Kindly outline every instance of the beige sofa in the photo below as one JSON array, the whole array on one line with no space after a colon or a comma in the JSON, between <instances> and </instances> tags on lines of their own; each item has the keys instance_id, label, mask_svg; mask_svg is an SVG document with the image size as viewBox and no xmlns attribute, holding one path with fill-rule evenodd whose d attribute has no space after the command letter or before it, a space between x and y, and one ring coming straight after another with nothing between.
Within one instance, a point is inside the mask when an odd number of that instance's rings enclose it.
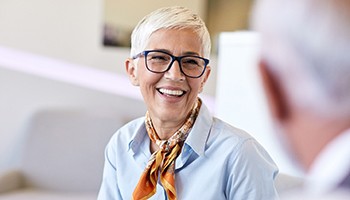
<instances>
[{"instance_id":1,"label":"beige sofa","mask_svg":"<svg viewBox=\"0 0 350 200\"><path fill-rule=\"evenodd\" d=\"M24 125L21 132L21 140L18 146L20 154L14 156L19 156L17 164L14 168L0 171L0 200L10 200L14 199L27 200L44 200L96 199L102 175L104 156L104 148L112 134L125 122L117 111L104 111L89 108L83 109L61 109L62 108L40 110L29 116Z\"/></svg>"}]
</instances>

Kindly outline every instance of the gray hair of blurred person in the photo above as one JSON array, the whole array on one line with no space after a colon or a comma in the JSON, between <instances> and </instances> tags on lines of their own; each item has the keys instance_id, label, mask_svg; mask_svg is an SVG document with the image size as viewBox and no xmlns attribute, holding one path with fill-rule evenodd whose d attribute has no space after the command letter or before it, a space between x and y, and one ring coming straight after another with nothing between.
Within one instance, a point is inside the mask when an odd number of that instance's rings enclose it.
<instances>
[{"instance_id":1,"label":"gray hair of blurred person","mask_svg":"<svg viewBox=\"0 0 350 200\"><path fill-rule=\"evenodd\" d=\"M258 0L253 10L252 23L253 28L261 33L262 45L261 54L262 58L268 65L271 72L277 75L278 79L284 80L279 82L287 89L287 95L299 108L308 109L317 114L328 117L350 117L350 0Z\"/></svg>"},{"instance_id":2,"label":"gray hair of blurred person","mask_svg":"<svg viewBox=\"0 0 350 200\"><path fill-rule=\"evenodd\" d=\"M210 58L211 45L210 36L206 26L202 19L198 15L194 13L190 10L184 7L178 6L174 6L172 7L167 7L156 10L144 17L137 25L134 29L131 36L131 50L130 55L131 57L139 53L145 49L149 41L151 35L158 30L163 29L192 29L198 36L202 44L203 57Z\"/></svg>"}]
</instances>

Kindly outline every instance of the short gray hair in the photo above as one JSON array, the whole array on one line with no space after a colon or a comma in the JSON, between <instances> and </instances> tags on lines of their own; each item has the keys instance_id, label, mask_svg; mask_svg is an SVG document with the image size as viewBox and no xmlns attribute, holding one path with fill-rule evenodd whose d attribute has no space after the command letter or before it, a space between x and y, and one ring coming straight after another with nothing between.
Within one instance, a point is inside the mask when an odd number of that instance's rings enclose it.
<instances>
[{"instance_id":1,"label":"short gray hair","mask_svg":"<svg viewBox=\"0 0 350 200\"><path fill-rule=\"evenodd\" d=\"M202 19L196 14L184 7L178 6L174 6L172 7L167 7L158 9L149 14L142 19L137 25L134 29L131 36L131 50L130 55L131 57L144 50L149 41L151 35L158 30L163 29L183 29L188 28L193 30L197 33L202 45L203 56L209 58L211 49L211 43L209 34L206 26Z\"/></svg>"},{"instance_id":2,"label":"short gray hair","mask_svg":"<svg viewBox=\"0 0 350 200\"><path fill-rule=\"evenodd\" d=\"M350 0L258 0L254 8L252 20L253 28L260 32L262 36L262 56L270 65L272 72L278 74L283 80L291 98L300 106L325 114L350 116L350 4Z\"/></svg>"}]
</instances>

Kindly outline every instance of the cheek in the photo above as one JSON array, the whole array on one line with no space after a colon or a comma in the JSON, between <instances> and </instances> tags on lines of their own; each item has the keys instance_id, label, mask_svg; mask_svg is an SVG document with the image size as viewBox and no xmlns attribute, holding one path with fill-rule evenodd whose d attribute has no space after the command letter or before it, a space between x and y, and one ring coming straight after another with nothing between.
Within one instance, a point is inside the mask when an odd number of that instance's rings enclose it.
<instances>
[{"instance_id":1,"label":"cheek","mask_svg":"<svg viewBox=\"0 0 350 200\"><path fill-rule=\"evenodd\" d=\"M198 93L199 93L201 89L202 81L196 80L192 81L189 81L189 84L192 92L197 94Z\"/></svg>"},{"instance_id":2,"label":"cheek","mask_svg":"<svg viewBox=\"0 0 350 200\"><path fill-rule=\"evenodd\" d=\"M143 69L138 71L138 75L140 84L141 87L146 88L151 87L156 84L160 80L162 76L160 74L156 74Z\"/></svg>"}]
</instances>

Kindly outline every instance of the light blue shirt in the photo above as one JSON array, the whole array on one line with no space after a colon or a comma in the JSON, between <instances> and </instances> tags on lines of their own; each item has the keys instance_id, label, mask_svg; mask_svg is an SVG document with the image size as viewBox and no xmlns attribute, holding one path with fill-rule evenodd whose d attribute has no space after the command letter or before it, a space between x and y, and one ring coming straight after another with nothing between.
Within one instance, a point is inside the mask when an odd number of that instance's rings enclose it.
<instances>
[{"instance_id":1,"label":"light blue shirt","mask_svg":"<svg viewBox=\"0 0 350 200\"><path fill-rule=\"evenodd\" d=\"M181 153L176 160L175 165L175 175L177 198L180 200L194 200L198 199L205 200L271 200L276 199L277 193L274 184L274 179L278 171L277 167L269 155L257 141L247 133L228 124L216 118L212 117L206 106L202 104L199 114L185 142ZM100 200L130 200L141 175L145 168L151 155L150 148L150 140L146 131L143 117L130 122L121 128L115 133L106 147L103 179L98 198ZM149 199L163 200L167 199L166 194L159 181L156 194Z\"/></svg>"}]
</instances>

